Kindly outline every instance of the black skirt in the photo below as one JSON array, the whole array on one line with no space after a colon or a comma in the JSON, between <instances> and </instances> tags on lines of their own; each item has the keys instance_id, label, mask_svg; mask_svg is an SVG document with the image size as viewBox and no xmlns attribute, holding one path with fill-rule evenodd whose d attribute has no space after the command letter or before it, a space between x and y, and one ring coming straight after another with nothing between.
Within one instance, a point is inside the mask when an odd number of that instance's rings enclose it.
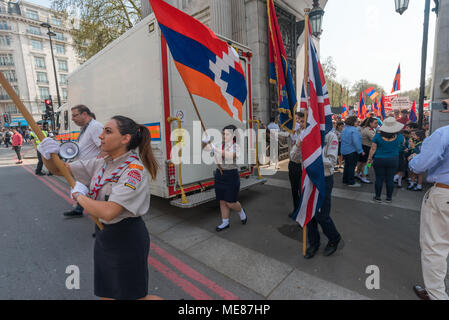
<instances>
[{"instance_id":1,"label":"black skirt","mask_svg":"<svg viewBox=\"0 0 449 320\"><path fill-rule=\"evenodd\" d=\"M369 155L371 147L364 145L362 145L363 150L365 154L366 155L361 155L360 153L358 161L364 163L366 163L368 160Z\"/></svg>"},{"instance_id":2,"label":"black skirt","mask_svg":"<svg viewBox=\"0 0 449 320\"><path fill-rule=\"evenodd\" d=\"M127 218L115 224L108 225L104 224L104 230L102 231L96 226L96 234L94 252L94 294L99 297L127 300L135 300L147 296L148 292L148 259L150 243L149 235L146 226L140 216L136 218Z\"/></svg>"},{"instance_id":3,"label":"black skirt","mask_svg":"<svg viewBox=\"0 0 449 320\"><path fill-rule=\"evenodd\" d=\"M237 169L233 170L222 170L223 174L217 169L214 176L215 178L215 192L217 200L223 200L230 203L234 203L238 201L238 195L240 188L240 177Z\"/></svg>"}]
</instances>

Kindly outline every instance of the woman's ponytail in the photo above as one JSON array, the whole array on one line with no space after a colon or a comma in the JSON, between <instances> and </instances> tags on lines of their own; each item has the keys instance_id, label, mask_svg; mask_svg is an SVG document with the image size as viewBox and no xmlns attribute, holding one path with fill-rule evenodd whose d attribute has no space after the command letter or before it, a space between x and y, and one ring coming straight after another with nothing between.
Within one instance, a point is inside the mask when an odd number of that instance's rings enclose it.
<instances>
[{"instance_id":1,"label":"woman's ponytail","mask_svg":"<svg viewBox=\"0 0 449 320\"><path fill-rule=\"evenodd\" d=\"M151 137L150 132L147 127L138 124L131 119L123 116L115 116L111 118L116 121L118 126L119 131L121 135L129 134L131 135L131 139L127 147L127 150L131 150L139 148L139 156L145 167L150 174L153 180L156 179L158 168L159 170L159 165L156 160L152 151L151 144Z\"/></svg>"}]
</instances>

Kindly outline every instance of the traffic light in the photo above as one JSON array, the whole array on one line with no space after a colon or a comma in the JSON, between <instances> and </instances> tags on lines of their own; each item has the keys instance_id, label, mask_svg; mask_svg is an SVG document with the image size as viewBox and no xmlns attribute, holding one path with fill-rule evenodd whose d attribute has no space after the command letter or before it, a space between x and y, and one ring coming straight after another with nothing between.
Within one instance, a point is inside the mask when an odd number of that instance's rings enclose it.
<instances>
[{"instance_id":1,"label":"traffic light","mask_svg":"<svg viewBox=\"0 0 449 320\"><path fill-rule=\"evenodd\" d=\"M4 123L10 123L10 115L8 113L4 113L3 116Z\"/></svg>"},{"instance_id":2,"label":"traffic light","mask_svg":"<svg viewBox=\"0 0 449 320\"><path fill-rule=\"evenodd\" d=\"M52 118L53 112L53 105L51 95L50 97L44 100L45 108L45 113L43 116L43 120L47 120Z\"/></svg>"}]
</instances>

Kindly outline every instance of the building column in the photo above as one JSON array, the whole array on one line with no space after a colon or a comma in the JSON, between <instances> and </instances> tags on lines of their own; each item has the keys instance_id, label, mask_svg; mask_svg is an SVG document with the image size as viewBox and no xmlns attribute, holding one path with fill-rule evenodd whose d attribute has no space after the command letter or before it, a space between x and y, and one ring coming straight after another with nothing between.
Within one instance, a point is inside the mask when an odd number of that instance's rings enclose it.
<instances>
[{"instance_id":1,"label":"building column","mask_svg":"<svg viewBox=\"0 0 449 320\"><path fill-rule=\"evenodd\" d=\"M233 35L232 32L232 11L231 0L211 0L210 3L211 25L211 29L216 33L225 37L231 39Z\"/></svg>"},{"instance_id":2,"label":"building column","mask_svg":"<svg viewBox=\"0 0 449 320\"><path fill-rule=\"evenodd\" d=\"M247 45L246 21L246 9L244 1L240 0L231 0L232 24L232 39L239 43Z\"/></svg>"}]
</instances>

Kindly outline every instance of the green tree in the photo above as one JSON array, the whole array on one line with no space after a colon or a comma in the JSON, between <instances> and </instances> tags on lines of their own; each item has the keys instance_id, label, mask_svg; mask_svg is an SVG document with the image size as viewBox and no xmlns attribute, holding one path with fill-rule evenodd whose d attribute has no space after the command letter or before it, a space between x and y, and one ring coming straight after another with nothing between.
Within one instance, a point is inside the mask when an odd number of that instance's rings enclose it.
<instances>
[{"instance_id":1,"label":"green tree","mask_svg":"<svg viewBox=\"0 0 449 320\"><path fill-rule=\"evenodd\" d=\"M361 80L357 81L356 81L351 88L351 92L352 100L354 103L359 101L360 97L360 91L363 91L364 98L365 104L369 104L374 103L374 100L371 100L367 94L366 94L365 90L371 87L374 87L375 91L379 94L378 99L378 101L383 92L385 95L385 91L383 87L375 83L370 82L364 79Z\"/></svg>"},{"instance_id":2,"label":"green tree","mask_svg":"<svg viewBox=\"0 0 449 320\"><path fill-rule=\"evenodd\" d=\"M79 57L82 62L90 58L137 23L141 17L141 0L52 0L52 8L58 12L67 19L68 14L77 16L77 19L70 19L71 31L74 42L75 49Z\"/></svg>"}]
</instances>

